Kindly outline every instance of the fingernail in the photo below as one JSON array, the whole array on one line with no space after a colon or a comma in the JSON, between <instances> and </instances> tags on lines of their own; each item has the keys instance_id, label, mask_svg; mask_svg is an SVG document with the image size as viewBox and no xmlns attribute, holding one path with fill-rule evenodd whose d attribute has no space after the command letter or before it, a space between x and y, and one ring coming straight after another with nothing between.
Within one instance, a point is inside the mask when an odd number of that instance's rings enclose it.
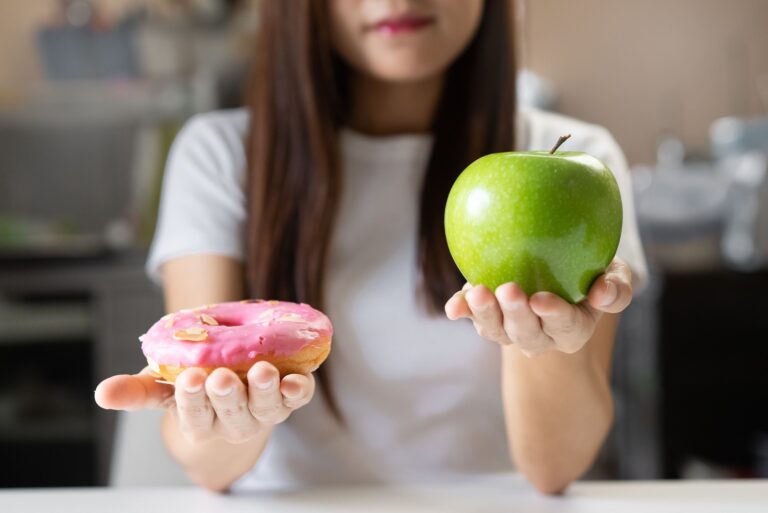
<instances>
[{"instance_id":1,"label":"fingernail","mask_svg":"<svg viewBox=\"0 0 768 513\"><path fill-rule=\"evenodd\" d=\"M518 301L507 301L501 300L503 301L500 301L503 308L509 310L514 310L518 309L521 305L522 304Z\"/></svg>"},{"instance_id":2,"label":"fingernail","mask_svg":"<svg viewBox=\"0 0 768 513\"><path fill-rule=\"evenodd\" d=\"M233 391L234 387L230 386L225 388L219 389L214 388L213 391L217 396L224 397L228 395Z\"/></svg>"},{"instance_id":3,"label":"fingernail","mask_svg":"<svg viewBox=\"0 0 768 513\"><path fill-rule=\"evenodd\" d=\"M604 298L600 305L604 306L608 306L613 303L616 299L618 291L616 285L610 281L606 281L606 290Z\"/></svg>"},{"instance_id":4,"label":"fingernail","mask_svg":"<svg viewBox=\"0 0 768 513\"><path fill-rule=\"evenodd\" d=\"M257 381L255 384L257 388L261 389L262 390L267 390L273 387L275 383L275 379L269 379L268 381L262 382Z\"/></svg>"},{"instance_id":5,"label":"fingernail","mask_svg":"<svg viewBox=\"0 0 768 513\"><path fill-rule=\"evenodd\" d=\"M288 389L284 391L283 390L282 394L288 398L294 398L299 396L300 392L300 390L294 390Z\"/></svg>"},{"instance_id":6,"label":"fingernail","mask_svg":"<svg viewBox=\"0 0 768 513\"><path fill-rule=\"evenodd\" d=\"M187 386L185 387L185 391L190 394L194 394L198 393L202 390L203 386L202 384L198 384L200 385L192 386Z\"/></svg>"}]
</instances>

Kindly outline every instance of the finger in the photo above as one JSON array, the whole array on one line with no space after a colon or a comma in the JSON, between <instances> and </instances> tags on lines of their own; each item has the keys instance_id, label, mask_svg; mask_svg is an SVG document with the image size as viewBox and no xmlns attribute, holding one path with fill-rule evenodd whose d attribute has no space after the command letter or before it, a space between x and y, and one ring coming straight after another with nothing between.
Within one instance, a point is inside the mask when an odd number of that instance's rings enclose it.
<instances>
[{"instance_id":1,"label":"finger","mask_svg":"<svg viewBox=\"0 0 768 513\"><path fill-rule=\"evenodd\" d=\"M214 422L214 429L230 443L242 443L252 438L259 430L259 423L251 414L248 407L248 398L245 387L238 375L228 368L218 368L213 371L205 381L205 390L211 405L216 414L216 418Z\"/></svg>"},{"instance_id":2,"label":"finger","mask_svg":"<svg viewBox=\"0 0 768 513\"><path fill-rule=\"evenodd\" d=\"M554 347L554 342L542 329L540 319L531 309L525 292L515 283L508 283L497 287L496 296L503 314L503 326L508 339L519 346L522 351L530 356L546 351Z\"/></svg>"},{"instance_id":3,"label":"finger","mask_svg":"<svg viewBox=\"0 0 768 513\"><path fill-rule=\"evenodd\" d=\"M468 283L462 290L457 292L446 302L445 309L446 316L451 320L456 320L462 318L468 318L472 316L472 313L466 300L465 295Z\"/></svg>"},{"instance_id":4,"label":"finger","mask_svg":"<svg viewBox=\"0 0 768 513\"><path fill-rule=\"evenodd\" d=\"M591 336L601 312L593 310L587 305L572 305L555 294L547 292L539 292L532 296L530 302L531 309L541 320L542 329L555 343L560 350L567 353L573 353L579 350Z\"/></svg>"},{"instance_id":5,"label":"finger","mask_svg":"<svg viewBox=\"0 0 768 513\"><path fill-rule=\"evenodd\" d=\"M269 426L284 421L289 412L285 409L279 383L279 373L275 366L265 361L254 363L247 373L248 387L249 392L248 407L252 416L262 424Z\"/></svg>"},{"instance_id":6,"label":"finger","mask_svg":"<svg viewBox=\"0 0 768 513\"><path fill-rule=\"evenodd\" d=\"M203 440L211 435L214 418L214 412L204 389L204 385L207 375L205 371L199 368L188 368L177 377L175 391L177 423L180 431L192 440Z\"/></svg>"},{"instance_id":7,"label":"finger","mask_svg":"<svg viewBox=\"0 0 768 513\"><path fill-rule=\"evenodd\" d=\"M608 268L605 273L599 277L591 287L587 298L587 302L593 309L608 313L619 313L625 309L631 303L633 292L631 271L627 265L619 259L615 259Z\"/></svg>"},{"instance_id":8,"label":"finger","mask_svg":"<svg viewBox=\"0 0 768 513\"><path fill-rule=\"evenodd\" d=\"M280 391L283 397L283 404L290 410L295 410L307 404L313 397L315 389L315 380L313 375L309 374L305 375L297 374L292 374L283 378L280 387Z\"/></svg>"},{"instance_id":9,"label":"finger","mask_svg":"<svg viewBox=\"0 0 768 513\"><path fill-rule=\"evenodd\" d=\"M466 301L472 314L475 325L478 332L482 337L495 342L508 345L509 341L504 330L502 313L495 296L488 288L482 285L478 285L470 289L465 293Z\"/></svg>"},{"instance_id":10,"label":"finger","mask_svg":"<svg viewBox=\"0 0 768 513\"><path fill-rule=\"evenodd\" d=\"M173 386L156 382L157 376L151 373L150 369L146 368L136 375L123 375L113 376L102 381L97 387L94 393L95 401L102 409L133 411L145 408L162 408L173 396L174 390Z\"/></svg>"}]
</instances>

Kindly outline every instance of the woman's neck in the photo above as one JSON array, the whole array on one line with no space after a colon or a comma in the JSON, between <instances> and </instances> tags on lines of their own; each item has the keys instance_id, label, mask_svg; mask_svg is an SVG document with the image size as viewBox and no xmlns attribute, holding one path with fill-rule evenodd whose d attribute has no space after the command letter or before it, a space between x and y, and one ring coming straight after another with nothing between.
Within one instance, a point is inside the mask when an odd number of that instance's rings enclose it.
<instances>
[{"instance_id":1,"label":"woman's neck","mask_svg":"<svg viewBox=\"0 0 768 513\"><path fill-rule=\"evenodd\" d=\"M352 109L349 127L362 133L380 136L407 133L419 133L431 131L432 121L439 101L443 83L443 76L439 75L418 82L400 83L385 82L361 75L355 75L351 81Z\"/></svg>"}]
</instances>

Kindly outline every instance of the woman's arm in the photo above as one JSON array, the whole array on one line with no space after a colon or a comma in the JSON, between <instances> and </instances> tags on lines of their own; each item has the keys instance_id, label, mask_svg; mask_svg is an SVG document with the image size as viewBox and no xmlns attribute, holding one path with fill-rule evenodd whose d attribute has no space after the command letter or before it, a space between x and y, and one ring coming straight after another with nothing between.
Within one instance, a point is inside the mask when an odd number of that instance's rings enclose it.
<instances>
[{"instance_id":1,"label":"woman's arm","mask_svg":"<svg viewBox=\"0 0 768 513\"><path fill-rule=\"evenodd\" d=\"M598 321L595 331L588 344L578 352L569 354L558 351L549 351L535 358L529 358L513 345L502 347L502 392L509 444L515 466L541 491L552 494L560 492L571 482L579 477L590 467L610 428L613 418L613 405L609 381L609 367L618 315L605 315Z\"/></svg>"},{"instance_id":2,"label":"woman's arm","mask_svg":"<svg viewBox=\"0 0 768 513\"><path fill-rule=\"evenodd\" d=\"M175 258L162 265L161 271L166 312L173 312L186 308L192 308L206 304L244 299L244 273L242 263L234 259L218 255L207 255L199 254L183 257Z\"/></svg>"},{"instance_id":3,"label":"woman's arm","mask_svg":"<svg viewBox=\"0 0 768 513\"><path fill-rule=\"evenodd\" d=\"M503 403L512 458L518 469L542 492L552 494L562 491L589 468L604 440L613 420L613 406L609 382L610 362L618 316L630 303L632 295L631 274L623 262L616 260L594 284L586 300L573 306L551 293L536 293L529 299L515 283L502 285L493 293L483 286L467 287L446 303L446 314L453 319L464 317L472 319L480 336L501 344Z\"/></svg>"},{"instance_id":4,"label":"woman's arm","mask_svg":"<svg viewBox=\"0 0 768 513\"><path fill-rule=\"evenodd\" d=\"M280 380L277 369L266 362L257 362L248 372L246 385L229 369L217 369L208 376L199 368L189 368L178 376L174 386L157 383L154 376L147 369L136 375L113 376L100 383L95 393L96 402L104 408L130 411L145 408L163 408L167 411L161 427L163 439L170 453L182 466L195 483L215 491L223 491L252 467L259 457L274 426L287 418L292 411L308 403L314 392L314 378L310 375L289 375ZM196 255L170 260L162 268L166 308L169 312L208 304L242 299L244 293L242 265L228 257L211 255Z\"/></svg>"}]
</instances>

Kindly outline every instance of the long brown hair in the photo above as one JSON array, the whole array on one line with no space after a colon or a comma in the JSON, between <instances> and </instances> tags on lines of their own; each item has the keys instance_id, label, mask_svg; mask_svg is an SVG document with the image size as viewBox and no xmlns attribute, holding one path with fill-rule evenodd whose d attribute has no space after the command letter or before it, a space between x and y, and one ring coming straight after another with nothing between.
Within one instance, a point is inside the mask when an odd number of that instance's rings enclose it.
<instances>
[{"instance_id":1,"label":"long brown hair","mask_svg":"<svg viewBox=\"0 0 768 513\"><path fill-rule=\"evenodd\" d=\"M322 309L327 255L342 190L338 141L339 130L347 120L347 65L334 53L330 39L327 0L262 0L253 76L247 97L251 123L247 142L247 288L250 296L305 302ZM431 313L442 311L443 304L463 283L448 251L443 225L443 212L449 189L461 171L475 159L487 153L509 150L514 143L515 91L515 56L513 40L512 0L485 0L484 12L475 37L448 70L432 129L434 141L421 192L418 262L421 279L419 290ZM329 401L327 377L321 368L317 376Z\"/></svg>"}]
</instances>

